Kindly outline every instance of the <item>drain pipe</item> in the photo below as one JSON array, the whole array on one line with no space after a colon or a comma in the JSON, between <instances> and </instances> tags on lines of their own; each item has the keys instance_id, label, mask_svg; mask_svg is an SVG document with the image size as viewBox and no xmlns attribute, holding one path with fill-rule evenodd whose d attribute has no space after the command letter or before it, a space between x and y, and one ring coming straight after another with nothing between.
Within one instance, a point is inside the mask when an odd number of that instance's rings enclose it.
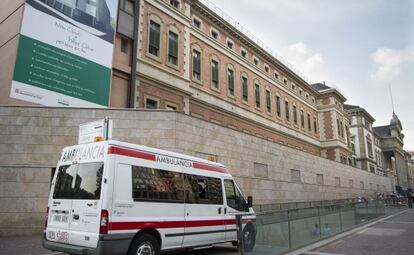
<instances>
[{"instance_id":1,"label":"drain pipe","mask_svg":"<svg viewBox=\"0 0 414 255\"><path fill-rule=\"evenodd\" d=\"M137 61L138 39L139 20L140 6L140 0L135 0L134 3L134 17L133 28L133 45L132 56L131 69L130 90L129 104L129 108L136 108L136 88Z\"/></svg>"}]
</instances>

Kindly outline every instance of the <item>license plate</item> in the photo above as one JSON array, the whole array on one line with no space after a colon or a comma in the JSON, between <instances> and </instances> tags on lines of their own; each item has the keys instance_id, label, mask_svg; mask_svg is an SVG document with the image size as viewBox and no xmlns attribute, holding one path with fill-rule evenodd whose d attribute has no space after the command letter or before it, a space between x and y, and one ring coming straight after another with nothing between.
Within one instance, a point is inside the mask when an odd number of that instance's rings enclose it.
<instances>
[{"instance_id":1,"label":"license plate","mask_svg":"<svg viewBox=\"0 0 414 255\"><path fill-rule=\"evenodd\" d=\"M48 231L47 234L47 239L50 240L56 241L64 243L68 243L69 236L68 232L58 230L60 231Z\"/></svg>"},{"instance_id":2,"label":"license plate","mask_svg":"<svg viewBox=\"0 0 414 255\"><path fill-rule=\"evenodd\" d=\"M68 243L68 241L69 237L68 232L61 231L57 231L56 236L56 240L59 242Z\"/></svg>"}]
</instances>

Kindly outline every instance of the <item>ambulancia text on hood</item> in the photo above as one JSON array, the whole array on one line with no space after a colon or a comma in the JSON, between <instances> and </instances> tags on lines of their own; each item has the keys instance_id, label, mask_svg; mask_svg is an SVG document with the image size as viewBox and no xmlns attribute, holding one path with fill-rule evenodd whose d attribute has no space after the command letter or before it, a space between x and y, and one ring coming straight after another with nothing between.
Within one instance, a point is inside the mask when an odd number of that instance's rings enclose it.
<instances>
[{"instance_id":1,"label":"ambulancia text on hood","mask_svg":"<svg viewBox=\"0 0 414 255\"><path fill-rule=\"evenodd\" d=\"M90 144L78 147L73 147L69 148L64 151L63 152L60 161L63 165L63 163L67 163L75 161L99 161L104 159L105 151L105 145L103 144Z\"/></svg>"}]
</instances>

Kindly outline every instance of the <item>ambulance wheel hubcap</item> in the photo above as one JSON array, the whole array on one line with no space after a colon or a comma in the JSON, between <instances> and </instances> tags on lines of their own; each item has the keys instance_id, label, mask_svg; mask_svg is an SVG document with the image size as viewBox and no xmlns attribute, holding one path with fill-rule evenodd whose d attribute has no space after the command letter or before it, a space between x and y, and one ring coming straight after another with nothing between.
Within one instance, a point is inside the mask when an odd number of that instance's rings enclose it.
<instances>
[{"instance_id":1,"label":"ambulance wheel hubcap","mask_svg":"<svg viewBox=\"0 0 414 255\"><path fill-rule=\"evenodd\" d=\"M154 255L154 250L151 244L146 242L142 243L138 248L137 251L137 255Z\"/></svg>"},{"instance_id":2,"label":"ambulance wheel hubcap","mask_svg":"<svg viewBox=\"0 0 414 255\"><path fill-rule=\"evenodd\" d=\"M246 231L244 235L244 241L246 245L251 245L252 241L252 233L251 235L250 231Z\"/></svg>"}]
</instances>

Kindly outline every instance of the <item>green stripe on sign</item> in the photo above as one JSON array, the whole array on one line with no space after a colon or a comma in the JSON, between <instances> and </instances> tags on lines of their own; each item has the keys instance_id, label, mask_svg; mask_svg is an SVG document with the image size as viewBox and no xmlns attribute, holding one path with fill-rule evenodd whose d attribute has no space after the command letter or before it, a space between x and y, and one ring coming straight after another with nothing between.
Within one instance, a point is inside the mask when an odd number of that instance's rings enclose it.
<instances>
[{"instance_id":1,"label":"green stripe on sign","mask_svg":"<svg viewBox=\"0 0 414 255\"><path fill-rule=\"evenodd\" d=\"M108 106L111 74L111 68L108 68L86 59L58 48L31 38L21 35L20 38L14 73L13 80L26 84L38 87L101 105ZM82 50L80 46L79 50Z\"/></svg>"}]
</instances>

